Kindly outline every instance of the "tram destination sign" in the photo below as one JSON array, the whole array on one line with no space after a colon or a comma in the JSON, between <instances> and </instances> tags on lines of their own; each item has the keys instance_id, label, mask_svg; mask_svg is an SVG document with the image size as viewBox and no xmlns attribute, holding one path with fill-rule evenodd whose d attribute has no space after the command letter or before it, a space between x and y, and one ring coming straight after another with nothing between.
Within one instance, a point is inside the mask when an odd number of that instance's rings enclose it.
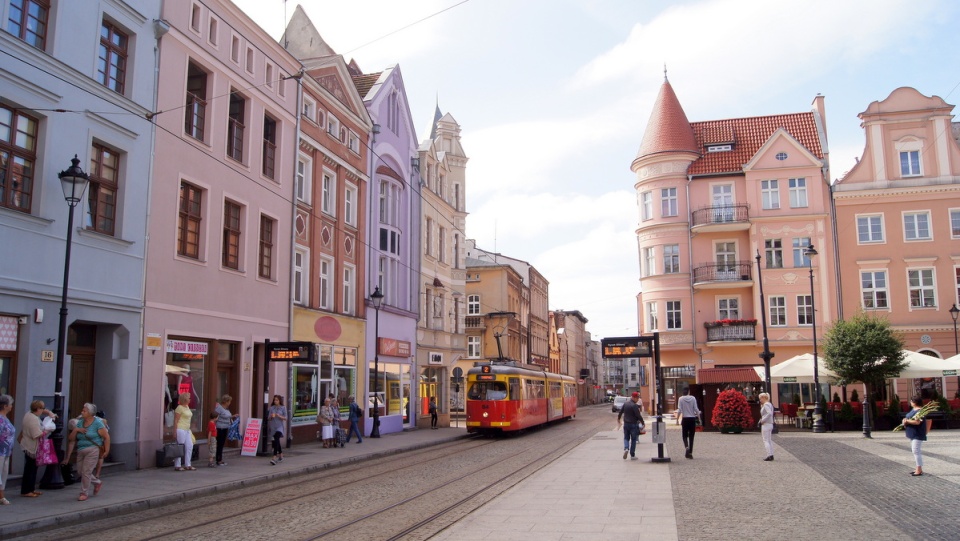
<instances>
[{"instance_id":1,"label":"tram destination sign","mask_svg":"<svg viewBox=\"0 0 960 541\"><path fill-rule=\"evenodd\" d=\"M617 337L615 338L605 338L601 340L602 348L602 356L606 358L622 358L645 357L652 357L653 343L653 337Z\"/></svg>"},{"instance_id":2,"label":"tram destination sign","mask_svg":"<svg viewBox=\"0 0 960 541\"><path fill-rule=\"evenodd\" d=\"M314 350L313 343L309 342L270 342L265 344L266 356L269 361L284 362L313 363L315 362L313 354Z\"/></svg>"}]
</instances>

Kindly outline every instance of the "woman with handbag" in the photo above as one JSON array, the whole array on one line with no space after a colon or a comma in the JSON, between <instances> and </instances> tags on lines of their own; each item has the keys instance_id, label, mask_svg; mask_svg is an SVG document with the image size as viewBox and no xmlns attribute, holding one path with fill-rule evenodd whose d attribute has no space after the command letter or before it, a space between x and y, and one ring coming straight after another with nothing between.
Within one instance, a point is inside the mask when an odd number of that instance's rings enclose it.
<instances>
[{"instance_id":1,"label":"woman with handbag","mask_svg":"<svg viewBox=\"0 0 960 541\"><path fill-rule=\"evenodd\" d=\"M218 466L224 466L228 465L223 461L223 451L227 440L228 432L234 420L239 416L233 414L228 410L232 402L232 398L229 394L224 394L215 406L214 411L218 416L215 425L217 429L217 439L216 462Z\"/></svg>"},{"instance_id":2,"label":"woman with handbag","mask_svg":"<svg viewBox=\"0 0 960 541\"><path fill-rule=\"evenodd\" d=\"M82 409L80 418L76 426L69 435L68 439L75 442L77 451L77 466L81 475L81 492L78 498L79 501L87 501L90 487L93 486L93 495L98 494L102 487L102 482L96 475L96 470L100 459L108 454L110 449L110 439L108 430L101 419L94 414L98 410L93 403L85 403ZM67 464L69 460L69 455L63 459L63 464Z\"/></svg>"},{"instance_id":3,"label":"woman with handbag","mask_svg":"<svg viewBox=\"0 0 960 541\"><path fill-rule=\"evenodd\" d=\"M9 469L11 456L15 439L15 429L13 425L7 417L8 413L13 409L14 400L10 395L4 394L0 394L0 505L9 505L10 501L5 498L4 491Z\"/></svg>"},{"instance_id":4,"label":"woman with handbag","mask_svg":"<svg viewBox=\"0 0 960 541\"><path fill-rule=\"evenodd\" d=\"M320 410L319 420L321 427L321 438L323 441L323 448L330 448L335 447L333 427L334 419L334 414L330 399L326 398L323 405Z\"/></svg>"},{"instance_id":5,"label":"woman with handbag","mask_svg":"<svg viewBox=\"0 0 960 541\"><path fill-rule=\"evenodd\" d=\"M182 444L184 449L183 456L175 458L174 465L174 471L196 470L191 463L193 448L193 436L191 426L193 413L189 406L191 399L191 393L184 392L179 395L178 406L175 411L175 419L176 439L177 443ZM183 461L184 467L181 467L181 460Z\"/></svg>"},{"instance_id":6,"label":"woman with handbag","mask_svg":"<svg viewBox=\"0 0 960 541\"><path fill-rule=\"evenodd\" d=\"M21 496L33 498L40 496L42 493L36 490L36 482L37 470L36 455L39 443L45 432L41 425L41 416L45 415L56 420L56 415L46 409L44 402L40 400L35 400L31 403L30 410L23 417L20 436L18 440L24 452L25 460L23 474L21 481Z\"/></svg>"}]
</instances>

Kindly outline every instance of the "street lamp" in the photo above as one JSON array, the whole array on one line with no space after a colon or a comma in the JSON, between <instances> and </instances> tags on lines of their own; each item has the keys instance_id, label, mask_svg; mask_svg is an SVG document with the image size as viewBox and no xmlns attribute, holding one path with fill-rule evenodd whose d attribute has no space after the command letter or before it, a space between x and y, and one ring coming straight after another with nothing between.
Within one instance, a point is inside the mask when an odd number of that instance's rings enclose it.
<instances>
[{"instance_id":1,"label":"street lamp","mask_svg":"<svg viewBox=\"0 0 960 541\"><path fill-rule=\"evenodd\" d=\"M61 183L65 199L69 206L61 303L59 314L59 323L56 364L56 377L54 399L54 409L56 428L53 434L54 448L58 456L58 462L62 459L61 452L63 441L63 424L64 408L62 391L67 329L67 306L68 286L74 217L74 209L80 203L89 181L89 177L79 166L80 161L76 154L69 168L59 173L58 177ZM58 463L47 467L40 484L43 489L60 489L65 486Z\"/></svg>"},{"instance_id":2,"label":"street lamp","mask_svg":"<svg viewBox=\"0 0 960 541\"><path fill-rule=\"evenodd\" d=\"M763 290L762 277L761 255L757 249L756 261L758 272L759 291L760 295L761 318L763 337L763 352L758 355L764 361L765 371L765 380L766 392L772 393L771 378L770 372L771 368L771 360L775 355L769 348L765 302Z\"/></svg>"},{"instance_id":3,"label":"street lamp","mask_svg":"<svg viewBox=\"0 0 960 541\"><path fill-rule=\"evenodd\" d=\"M803 252L809 261L809 275L811 294L811 318L812 330L815 394L814 398L815 404L813 419L813 433L824 433L825 429L823 418L823 411L821 407L818 362L817 342L816 331L816 316L814 282L812 263L813 263L813 257L819 254L810 243Z\"/></svg>"},{"instance_id":4,"label":"street lamp","mask_svg":"<svg viewBox=\"0 0 960 541\"><path fill-rule=\"evenodd\" d=\"M960 355L960 342L958 342L958 317L960 317L960 309L957 308L956 303L954 303L949 311L953 321L954 332L955 342L955 354ZM958 389L960 389L960 375L958 375Z\"/></svg>"},{"instance_id":5,"label":"street lamp","mask_svg":"<svg viewBox=\"0 0 960 541\"><path fill-rule=\"evenodd\" d=\"M374 292L369 296L375 310L375 344L374 348L375 352L374 389L374 400L373 425L369 438L380 438L379 402L378 387L379 380L378 367L379 333L379 312L384 296L379 287L380 286L376 286Z\"/></svg>"}]
</instances>

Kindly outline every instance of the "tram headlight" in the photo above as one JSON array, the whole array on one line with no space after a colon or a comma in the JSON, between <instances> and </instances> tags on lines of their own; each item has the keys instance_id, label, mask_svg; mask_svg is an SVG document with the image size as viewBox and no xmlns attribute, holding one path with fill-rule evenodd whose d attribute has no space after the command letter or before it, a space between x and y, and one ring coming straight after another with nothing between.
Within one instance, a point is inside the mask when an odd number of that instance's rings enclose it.
<instances>
[{"instance_id":1,"label":"tram headlight","mask_svg":"<svg viewBox=\"0 0 960 541\"><path fill-rule=\"evenodd\" d=\"M483 412L482 416L483 418L487 418L489 415L489 413L487 412Z\"/></svg>"}]
</instances>

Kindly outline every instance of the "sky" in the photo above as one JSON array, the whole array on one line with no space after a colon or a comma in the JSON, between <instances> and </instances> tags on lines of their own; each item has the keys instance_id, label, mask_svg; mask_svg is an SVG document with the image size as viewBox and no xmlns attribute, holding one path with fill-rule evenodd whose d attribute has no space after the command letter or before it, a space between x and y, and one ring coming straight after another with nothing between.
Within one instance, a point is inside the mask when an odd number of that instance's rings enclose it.
<instances>
[{"instance_id":1,"label":"sky","mask_svg":"<svg viewBox=\"0 0 960 541\"><path fill-rule=\"evenodd\" d=\"M773 2L766 0L286 0L232 0L278 41L297 4L301 4L328 45L369 74L399 64L419 141L425 138L437 104L461 124L462 145L469 159L466 174L467 237L476 240L478 247L530 262L549 282L550 310L580 310L594 339L636 335L639 262L635 232L638 222L634 174L630 170L666 71L690 122L809 111L817 93L825 97L831 181L842 177L863 153L864 137L857 114L903 85L954 104L960 101L960 34L954 29L960 18L960 1L832 0Z\"/></svg>"}]
</instances>

